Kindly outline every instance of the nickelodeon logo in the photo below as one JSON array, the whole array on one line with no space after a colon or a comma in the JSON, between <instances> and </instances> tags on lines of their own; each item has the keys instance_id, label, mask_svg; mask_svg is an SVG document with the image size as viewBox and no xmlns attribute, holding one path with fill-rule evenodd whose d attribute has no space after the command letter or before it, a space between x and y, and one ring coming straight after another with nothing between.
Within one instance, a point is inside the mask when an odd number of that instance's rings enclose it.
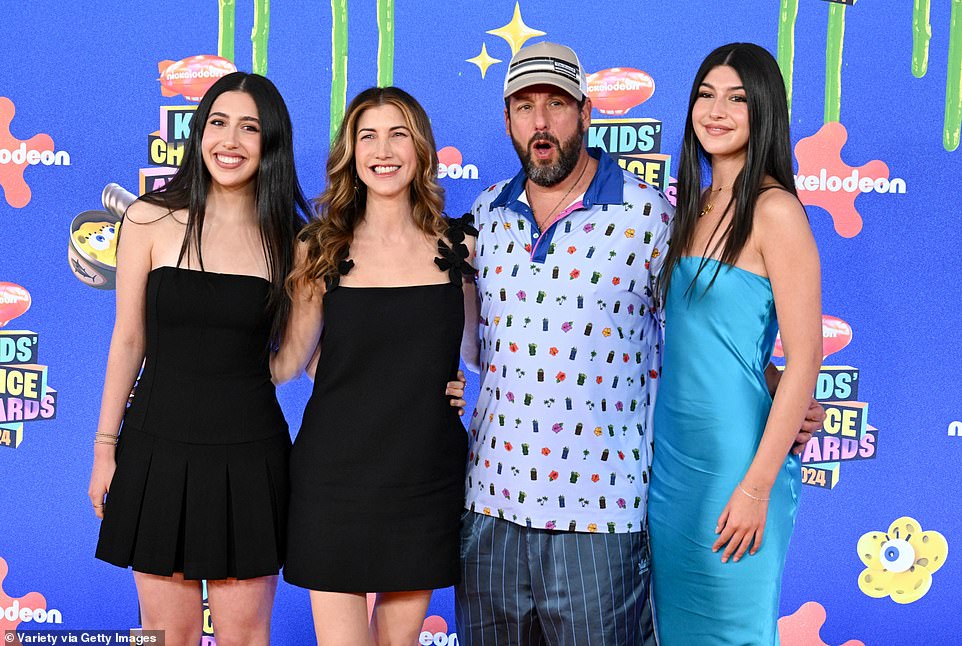
<instances>
[{"instance_id":1,"label":"nickelodeon logo","mask_svg":"<svg viewBox=\"0 0 962 646\"><path fill-rule=\"evenodd\" d=\"M822 320L823 358L840 351L851 343L853 336L853 331L850 325L842 319L832 316L822 314ZM779 332L776 338L773 353L775 357L784 358L784 353Z\"/></svg>"},{"instance_id":2,"label":"nickelodeon logo","mask_svg":"<svg viewBox=\"0 0 962 646\"><path fill-rule=\"evenodd\" d=\"M878 177L860 176L858 169L854 169L849 176L843 178L836 175L828 175L828 169L822 168L817 175L795 175L795 186L798 191L824 191L835 192L842 191L850 193L858 192L863 193L873 192L880 193L906 193L905 179L897 178L889 179L885 177Z\"/></svg>"},{"instance_id":3,"label":"nickelodeon logo","mask_svg":"<svg viewBox=\"0 0 962 646\"><path fill-rule=\"evenodd\" d=\"M420 646L458 646L459 642L458 637L456 633L448 633L448 626L446 621L441 617L437 615L432 615L427 617L423 623L417 642Z\"/></svg>"},{"instance_id":4,"label":"nickelodeon logo","mask_svg":"<svg viewBox=\"0 0 962 646\"><path fill-rule=\"evenodd\" d=\"M463 157L461 152L456 148L452 146L447 146L437 151L438 161L438 179L449 178L455 180L463 179L468 180L478 180L478 169L476 165L472 164L463 164Z\"/></svg>"},{"instance_id":5,"label":"nickelodeon logo","mask_svg":"<svg viewBox=\"0 0 962 646\"><path fill-rule=\"evenodd\" d=\"M588 93L593 107L603 114L610 115L622 115L649 99L654 94L655 86L653 78L644 71L631 68L616 67L595 72L587 76Z\"/></svg>"},{"instance_id":6,"label":"nickelodeon logo","mask_svg":"<svg viewBox=\"0 0 962 646\"><path fill-rule=\"evenodd\" d=\"M44 595L38 592L30 592L18 598L11 597L2 587L9 570L8 564L4 558L0 556L0 633L4 634L5 643L20 643L15 632L20 622L32 622L52 624L59 624L63 623L61 611L53 609L46 610L47 602Z\"/></svg>"},{"instance_id":7,"label":"nickelodeon logo","mask_svg":"<svg viewBox=\"0 0 962 646\"><path fill-rule=\"evenodd\" d=\"M162 96L171 97L180 95L191 101L199 102L208 89L220 78L237 70L236 66L230 61L221 57L212 55L197 55L177 61L166 60L158 63Z\"/></svg>"},{"instance_id":8,"label":"nickelodeon logo","mask_svg":"<svg viewBox=\"0 0 962 646\"><path fill-rule=\"evenodd\" d=\"M43 608L39 608L33 609L25 606L21 607L19 600L14 599L11 605L5 608L0 608L0 615L6 620L12 622L16 621L55 624L59 624L63 623L62 614L59 610L53 609L47 610Z\"/></svg>"},{"instance_id":9,"label":"nickelodeon logo","mask_svg":"<svg viewBox=\"0 0 962 646\"><path fill-rule=\"evenodd\" d=\"M17 139L10 131L10 126L16 111L13 101L5 97L0 97L0 183L7 203L14 208L24 208L30 201L32 193L24 178L24 172L27 167L41 164L45 166L70 166L70 155L64 151L55 151L53 139L48 134L38 134L26 140Z\"/></svg>"},{"instance_id":10,"label":"nickelodeon logo","mask_svg":"<svg viewBox=\"0 0 962 646\"><path fill-rule=\"evenodd\" d=\"M70 165L70 155L65 151L61 151L28 149L25 143L21 143L19 147L13 150L4 148L0 148L0 165L8 164L21 165L35 165L42 164L46 166L57 165Z\"/></svg>"},{"instance_id":11,"label":"nickelodeon logo","mask_svg":"<svg viewBox=\"0 0 962 646\"><path fill-rule=\"evenodd\" d=\"M432 633L428 631L422 631L419 636L418 640L418 644L422 646L458 646L459 641L456 633L452 633L438 632Z\"/></svg>"},{"instance_id":12,"label":"nickelodeon logo","mask_svg":"<svg viewBox=\"0 0 962 646\"><path fill-rule=\"evenodd\" d=\"M823 125L815 135L801 139L795 146L795 153L798 163L798 173L795 177L795 186L799 193L799 198L804 205L820 207L827 211L832 218L836 232L843 237L850 238L856 236L861 230L863 223L861 216L855 207L855 199L863 193L906 194L906 181L901 178L890 178L888 166L883 161L873 160L858 167L849 166L841 158L841 151L848 138L847 130L841 123L831 122Z\"/></svg>"}]
</instances>

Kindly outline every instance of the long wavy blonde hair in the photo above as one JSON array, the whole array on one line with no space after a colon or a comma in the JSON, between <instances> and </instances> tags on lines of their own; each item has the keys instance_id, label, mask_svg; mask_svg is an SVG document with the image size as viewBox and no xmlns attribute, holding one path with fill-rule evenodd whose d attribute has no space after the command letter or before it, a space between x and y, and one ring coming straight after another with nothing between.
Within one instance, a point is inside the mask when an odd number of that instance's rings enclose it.
<instances>
[{"instance_id":1,"label":"long wavy blonde hair","mask_svg":"<svg viewBox=\"0 0 962 646\"><path fill-rule=\"evenodd\" d=\"M299 264L288 278L288 290L293 292L299 285L328 278L336 274L338 262L345 257L357 225L363 220L366 206L367 188L358 178L355 162L355 145L357 124L364 111L370 108L388 105L396 107L402 114L413 139L417 166L409 191L413 218L418 227L428 236L440 236L446 228L442 212L444 204L444 191L437 181L438 158L431 126L425 110L410 94L396 87L372 87L358 94L350 104L332 145L327 163L327 182L325 192L313 201L319 216L303 229L298 239L308 244L306 262Z\"/></svg>"}]
</instances>

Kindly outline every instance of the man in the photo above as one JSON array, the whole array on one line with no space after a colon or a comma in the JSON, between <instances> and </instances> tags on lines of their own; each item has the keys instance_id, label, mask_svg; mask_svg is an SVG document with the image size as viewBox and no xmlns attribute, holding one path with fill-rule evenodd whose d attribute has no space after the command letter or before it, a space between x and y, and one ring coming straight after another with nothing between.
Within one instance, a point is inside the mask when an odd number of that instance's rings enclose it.
<instances>
[{"instance_id":1,"label":"man","mask_svg":"<svg viewBox=\"0 0 962 646\"><path fill-rule=\"evenodd\" d=\"M672 207L662 193L623 170L602 150L585 148L584 135L592 115L585 74L575 53L563 45L540 43L521 49L511 60L504 86L506 128L523 166L519 175L486 189L472 207L479 235L476 248L481 315L481 390L470 427L471 445L466 482L466 511L462 526L462 582L455 592L458 635L463 644L638 644L651 635L647 610L648 558L645 516L651 457L651 423L663 335L653 280L667 245Z\"/></svg>"}]
</instances>

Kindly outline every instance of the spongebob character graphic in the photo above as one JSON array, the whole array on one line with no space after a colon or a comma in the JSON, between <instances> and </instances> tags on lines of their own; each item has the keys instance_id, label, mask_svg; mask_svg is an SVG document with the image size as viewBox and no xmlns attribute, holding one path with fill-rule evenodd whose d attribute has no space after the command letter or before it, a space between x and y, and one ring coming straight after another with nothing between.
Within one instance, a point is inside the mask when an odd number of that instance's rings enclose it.
<instances>
[{"instance_id":1,"label":"spongebob character graphic","mask_svg":"<svg viewBox=\"0 0 962 646\"><path fill-rule=\"evenodd\" d=\"M864 534L858 541L857 548L859 556L866 567L859 576L858 584L863 593L874 598L891 597L897 604L912 604L926 594L932 585L933 574L941 568L947 557L948 545L943 535L934 530L923 531L919 522L911 517L902 517L892 522L887 532L874 531Z\"/></svg>"},{"instance_id":2,"label":"spongebob character graphic","mask_svg":"<svg viewBox=\"0 0 962 646\"><path fill-rule=\"evenodd\" d=\"M81 251L88 256L105 264L116 267L117 234L120 227L120 222L84 222L72 235L74 240Z\"/></svg>"},{"instance_id":3,"label":"spongebob character graphic","mask_svg":"<svg viewBox=\"0 0 962 646\"><path fill-rule=\"evenodd\" d=\"M136 196L116 184L110 183L104 189L100 198L105 210L93 210L85 211L76 216L71 223L68 251L68 261L72 271L77 279L91 287L103 290L114 290L116 279L116 256L122 218L130 204L136 200Z\"/></svg>"},{"instance_id":4,"label":"spongebob character graphic","mask_svg":"<svg viewBox=\"0 0 962 646\"><path fill-rule=\"evenodd\" d=\"M116 270L116 253L121 219L106 211L91 210L80 213L71 223L68 250L68 259L72 272L82 282L97 289L107 290L114 289Z\"/></svg>"}]
</instances>

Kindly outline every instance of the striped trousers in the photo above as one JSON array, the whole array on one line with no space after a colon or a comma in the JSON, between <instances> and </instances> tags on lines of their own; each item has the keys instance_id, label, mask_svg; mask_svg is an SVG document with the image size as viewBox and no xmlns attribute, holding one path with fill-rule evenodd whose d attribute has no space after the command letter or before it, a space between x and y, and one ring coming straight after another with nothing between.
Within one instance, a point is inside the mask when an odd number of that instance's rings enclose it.
<instances>
[{"instance_id":1,"label":"striped trousers","mask_svg":"<svg viewBox=\"0 0 962 646\"><path fill-rule=\"evenodd\" d=\"M654 643L648 599L648 538L644 532L625 534L571 532L531 528L466 510L462 516L461 581L455 591L458 642L465 646L640 646Z\"/></svg>"}]
</instances>

